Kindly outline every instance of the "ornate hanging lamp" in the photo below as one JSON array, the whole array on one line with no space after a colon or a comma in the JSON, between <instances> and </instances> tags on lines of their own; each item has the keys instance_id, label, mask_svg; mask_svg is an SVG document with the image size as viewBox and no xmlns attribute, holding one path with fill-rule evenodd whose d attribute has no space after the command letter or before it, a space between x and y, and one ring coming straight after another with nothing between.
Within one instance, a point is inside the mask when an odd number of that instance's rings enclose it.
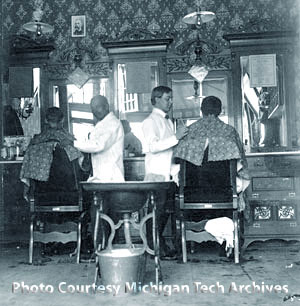
<instances>
[{"instance_id":1,"label":"ornate hanging lamp","mask_svg":"<svg viewBox=\"0 0 300 306\"><path fill-rule=\"evenodd\" d=\"M49 24L42 22L41 21L43 14L42 8L43 4L43 0L35 0L34 3L35 9L33 13L33 20L23 25L23 29L28 30L26 31L32 32L36 34L36 37L40 37L43 34L45 34L53 32L54 28L54 27Z\"/></svg>"}]
</instances>

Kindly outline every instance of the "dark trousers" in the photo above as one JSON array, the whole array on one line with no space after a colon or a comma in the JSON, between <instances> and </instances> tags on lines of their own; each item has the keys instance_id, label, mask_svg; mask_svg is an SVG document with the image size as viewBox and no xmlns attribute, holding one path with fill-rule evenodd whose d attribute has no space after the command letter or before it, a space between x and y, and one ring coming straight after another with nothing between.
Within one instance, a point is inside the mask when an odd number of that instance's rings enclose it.
<instances>
[{"instance_id":1,"label":"dark trousers","mask_svg":"<svg viewBox=\"0 0 300 306\"><path fill-rule=\"evenodd\" d=\"M156 216L158 232L160 247L161 250L165 250L166 246L165 238L164 238L163 234L169 218L171 214L167 212L168 199L173 196L172 195L173 191L166 190L163 190L156 192L154 196L155 197L156 207ZM153 245L152 224L152 220L151 220L147 222L147 238L148 244L151 249L153 249ZM151 206L149 212L153 209L152 208Z\"/></svg>"}]
</instances>

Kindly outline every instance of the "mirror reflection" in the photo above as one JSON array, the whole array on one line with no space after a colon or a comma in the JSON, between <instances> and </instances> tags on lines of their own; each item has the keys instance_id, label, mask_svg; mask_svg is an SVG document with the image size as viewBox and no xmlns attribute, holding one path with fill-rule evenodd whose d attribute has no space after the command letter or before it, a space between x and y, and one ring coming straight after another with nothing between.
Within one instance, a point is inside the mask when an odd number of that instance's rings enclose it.
<instances>
[{"instance_id":1,"label":"mirror reflection","mask_svg":"<svg viewBox=\"0 0 300 306\"><path fill-rule=\"evenodd\" d=\"M150 101L152 88L158 86L159 82L159 70L158 61L152 60L145 60L141 62L135 62L126 60L128 61L121 61L116 64L117 74L117 99L118 103L117 107L120 119L128 121L131 133L142 143L144 142L144 138L141 127L143 121L152 110L152 107ZM141 146L139 144L134 151L135 156L139 156L142 152Z\"/></svg>"},{"instance_id":2,"label":"mirror reflection","mask_svg":"<svg viewBox=\"0 0 300 306\"><path fill-rule=\"evenodd\" d=\"M243 103L242 110L243 134L243 142L247 152L254 152L271 148L287 146L287 128L286 109L284 101L283 88L283 73L282 64L280 56L276 56L276 65L274 69L276 84L269 86L253 86L251 79L255 77L251 72L250 65L250 56L243 56L240 58L241 72L242 99ZM271 71L264 71L264 73L268 73Z\"/></svg>"},{"instance_id":3,"label":"mirror reflection","mask_svg":"<svg viewBox=\"0 0 300 306\"><path fill-rule=\"evenodd\" d=\"M215 96L221 99L222 103L222 111L219 118L226 123L230 122L229 121L228 108L228 81L226 77L206 77L202 82L198 82L193 79L188 77L184 78L173 78L171 82L172 82L173 95L173 117L176 119L197 119L202 115L200 110L200 106L202 102L203 98L210 95Z\"/></svg>"},{"instance_id":4,"label":"mirror reflection","mask_svg":"<svg viewBox=\"0 0 300 306\"><path fill-rule=\"evenodd\" d=\"M53 91L53 105L62 109L65 110L67 120L67 124L70 132L74 135L76 139L81 140L85 139L90 131L93 129L93 116L91 112L90 106L90 102L93 96L100 94L105 96L109 94L108 91L108 78L95 78L90 80L80 88L73 84L61 85L54 85L52 89Z\"/></svg>"}]
</instances>

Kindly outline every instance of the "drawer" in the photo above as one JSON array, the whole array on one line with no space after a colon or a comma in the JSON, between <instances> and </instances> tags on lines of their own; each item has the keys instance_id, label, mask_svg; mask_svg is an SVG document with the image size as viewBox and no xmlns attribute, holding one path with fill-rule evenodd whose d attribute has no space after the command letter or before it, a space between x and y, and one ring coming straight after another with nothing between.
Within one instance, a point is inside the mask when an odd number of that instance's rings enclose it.
<instances>
[{"instance_id":1,"label":"drawer","mask_svg":"<svg viewBox=\"0 0 300 306\"><path fill-rule=\"evenodd\" d=\"M299 235L300 233L300 224L297 223L297 221L293 221L277 222L276 221L264 222L257 221L250 225L245 225L244 231L244 235L247 236L247 235L260 236L272 235L273 239L280 238L285 235Z\"/></svg>"},{"instance_id":2,"label":"drawer","mask_svg":"<svg viewBox=\"0 0 300 306\"><path fill-rule=\"evenodd\" d=\"M300 227L298 203L300 205L300 201L250 201L250 219L245 224L245 235L281 235L300 234Z\"/></svg>"},{"instance_id":3,"label":"drawer","mask_svg":"<svg viewBox=\"0 0 300 306\"><path fill-rule=\"evenodd\" d=\"M258 221L266 221L275 220L280 221L293 220L297 220L298 208L297 201L250 201L251 213L251 218L253 222Z\"/></svg>"},{"instance_id":4,"label":"drawer","mask_svg":"<svg viewBox=\"0 0 300 306\"><path fill-rule=\"evenodd\" d=\"M292 177L255 177L251 179L252 183L252 190L253 192L258 191L278 191L283 190L290 191L294 191L294 178Z\"/></svg>"},{"instance_id":5,"label":"drawer","mask_svg":"<svg viewBox=\"0 0 300 306\"><path fill-rule=\"evenodd\" d=\"M250 158L247 158L248 166L249 170L252 171L263 171L268 170L265 164L265 158L263 157L254 157Z\"/></svg>"}]
</instances>

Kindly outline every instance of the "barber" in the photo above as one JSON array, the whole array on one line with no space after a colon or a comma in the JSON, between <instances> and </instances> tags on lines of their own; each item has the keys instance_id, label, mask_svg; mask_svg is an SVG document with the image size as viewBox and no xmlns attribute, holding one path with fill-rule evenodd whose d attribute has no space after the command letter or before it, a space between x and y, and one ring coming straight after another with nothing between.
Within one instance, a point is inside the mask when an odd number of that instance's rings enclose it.
<instances>
[{"instance_id":1,"label":"barber","mask_svg":"<svg viewBox=\"0 0 300 306\"><path fill-rule=\"evenodd\" d=\"M89 138L83 141L75 141L74 145L81 151L85 153L91 153L92 170L93 174L88 178L88 182L124 182L123 154L124 136L123 128L121 123L112 112L109 111L109 104L107 98L98 94L92 98L90 104L95 123L94 129L89 133ZM95 220L97 207L95 205L91 205L90 213L93 229L95 225ZM109 207L104 203L103 210L107 213Z\"/></svg>"},{"instance_id":2,"label":"barber","mask_svg":"<svg viewBox=\"0 0 300 306\"><path fill-rule=\"evenodd\" d=\"M152 113L144 120L142 128L145 140L146 149L145 162L145 181L169 181L174 173L175 166L172 162L173 147L177 145L178 141L187 134L187 128L184 126L179 127L175 134L173 122L169 118L168 113L172 106L172 89L166 86L159 86L152 89L151 100L153 107ZM168 220L169 215L165 212L165 207L167 200L167 195L165 191L162 191L157 194L157 212L158 232L160 243L160 248L161 258L169 260L176 258L174 249L170 248L166 243L163 236L163 232Z\"/></svg>"}]
</instances>

